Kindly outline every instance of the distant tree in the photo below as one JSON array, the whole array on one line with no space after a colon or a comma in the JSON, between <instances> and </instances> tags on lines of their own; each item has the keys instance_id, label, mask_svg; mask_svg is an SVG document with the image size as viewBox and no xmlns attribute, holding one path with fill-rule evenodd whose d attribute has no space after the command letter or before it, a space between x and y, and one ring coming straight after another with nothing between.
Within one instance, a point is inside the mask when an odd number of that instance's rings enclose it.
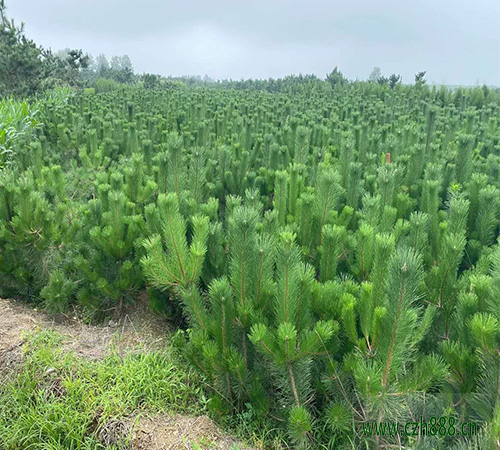
<instances>
[{"instance_id":1,"label":"distant tree","mask_svg":"<svg viewBox=\"0 0 500 450\"><path fill-rule=\"evenodd\" d=\"M87 55L89 59L88 60L88 65L87 70L92 71L93 71L94 73L96 64L95 59L92 54L88 53Z\"/></svg>"},{"instance_id":2,"label":"distant tree","mask_svg":"<svg viewBox=\"0 0 500 450\"><path fill-rule=\"evenodd\" d=\"M133 81L134 77L134 71L132 63L130 57L127 55L123 55L121 58L121 74L122 82L126 83L130 83Z\"/></svg>"},{"instance_id":3,"label":"distant tree","mask_svg":"<svg viewBox=\"0 0 500 450\"><path fill-rule=\"evenodd\" d=\"M120 71L122 67L122 63L121 58L120 56L113 56L110 61L110 69L116 71Z\"/></svg>"},{"instance_id":4,"label":"distant tree","mask_svg":"<svg viewBox=\"0 0 500 450\"><path fill-rule=\"evenodd\" d=\"M45 75L46 68L44 64L45 53L41 47L37 46L35 42L27 38L24 33L24 24L17 26L13 20L7 18L5 12L6 8L4 0L0 0L0 96L21 96L32 95L38 90Z\"/></svg>"},{"instance_id":5,"label":"distant tree","mask_svg":"<svg viewBox=\"0 0 500 450\"><path fill-rule=\"evenodd\" d=\"M95 62L95 70L98 76L100 77L104 77L108 76L110 68L109 62L104 54L100 54L96 57Z\"/></svg>"},{"instance_id":6,"label":"distant tree","mask_svg":"<svg viewBox=\"0 0 500 450\"><path fill-rule=\"evenodd\" d=\"M146 73L142 75L142 80L144 84L144 87L148 89L153 89L159 86L160 76L154 74Z\"/></svg>"},{"instance_id":7,"label":"distant tree","mask_svg":"<svg viewBox=\"0 0 500 450\"><path fill-rule=\"evenodd\" d=\"M112 78L121 83L129 83L133 81L134 73L132 63L128 55L124 55L122 56L113 56L110 62L110 70Z\"/></svg>"},{"instance_id":8,"label":"distant tree","mask_svg":"<svg viewBox=\"0 0 500 450\"><path fill-rule=\"evenodd\" d=\"M29 96L59 84L68 84L74 86L81 86L87 83L95 82L97 78L106 78L122 83L130 83L134 81L135 74L130 58L126 55L113 57L110 64L102 53L93 61L90 56L79 49L66 49L55 52L45 49L26 37L24 33L24 24L18 25L6 16L5 0L0 0L0 97L12 96L23 97Z\"/></svg>"},{"instance_id":9,"label":"distant tree","mask_svg":"<svg viewBox=\"0 0 500 450\"><path fill-rule=\"evenodd\" d=\"M82 50L72 49L74 50L70 50L68 56L66 60L70 68L77 70L89 68L90 58L88 54L84 54Z\"/></svg>"},{"instance_id":10,"label":"distant tree","mask_svg":"<svg viewBox=\"0 0 500 450\"><path fill-rule=\"evenodd\" d=\"M426 75L426 71L422 71L415 74L415 85L418 86L422 86L426 84L425 75Z\"/></svg>"},{"instance_id":11,"label":"distant tree","mask_svg":"<svg viewBox=\"0 0 500 450\"><path fill-rule=\"evenodd\" d=\"M52 52L52 56L61 60L65 60L68 56L70 51L69 47L64 49L58 50L54 52Z\"/></svg>"},{"instance_id":12,"label":"distant tree","mask_svg":"<svg viewBox=\"0 0 500 450\"><path fill-rule=\"evenodd\" d=\"M401 75L392 74L389 78L389 85L391 89L393 89L395 88L397 84L401 82Z\"/></svg>"},{"instance_id":13,"label":"distant tree","mask_svg":"<svg viewBox=\"0 0 500 450\"><path fill-rule=\"evenodd\" d=\"M128 55L124 55L120 57L121 62L121 66L122 70L125 69L129 69L133 71L133 65L129 56Z\"/></svg>"},{"instance_id":14,"label":"distant tree","mask_svg":"<svg viewBox=\"0 0 500 450\"><path fill-rule=\"evenodd\" d=\"M91 61L90 56L79 49L71 49L67 48L56 52L46 51L45 58L46 74L43 84L43 88L48 88L61 83L73 86L79 86L83 84L84 78L88 78L88 74L82 78L82 73L88 69Z\"/></svg>"},{"instance_id":15,"label":"distant tree","mask_svg":"<svg viewBox=\"0 0 500 450\"><path fill-rule=\"evenodd\" d=\"M382 77L382 73L380 67L374 67L374 68L371 73L368 80L372 82L376 82Z\"/></svg>"},{"instance_id":16,"label":"distant tree","mask_svg":"<svg viewBox=\"0 0 500 450\"><path fill-rule=\"evenodd\" d=\"M340 85L341 86L347 84L348 82L347 78L345 78L341 71L336 67L332 70L332 72L326 75L326 81L330 83L333 87Z\"/></svg>"},{"instance_id":17,"label":"distant tree","mask_svg":"<svg viewBox=\"0 0 500 450\"><path fill-rule=\"evenodd\" d=\"M483 92L485 100L487 98L490 92L490 90L486 84L483 84L482 87Z\"/></svg>"},{"instance_id":18,"label":"distant tree","mask_svg":"<svg viewBox=\"0 0 500 450\"><path fill-rule=\"evenodd\" d=\"M382 76L377 79L377 83L380 85L388 85L389 83L389 78Z\"/></svg>"},{"instance_id":19,"label":"distant tree","mask_svg":"<svg viewBox=\"0 0 500 450\"><path fill-rule=\"evenodd\" d=\"M87 67L81 67L79 71L79 78L84 84L93 83L97 80L97 74L95 68L96 67L95 58L90 54L86 54L88 63Z\"/></svg>"},{"instance_id":20,"label":"distant tree","mask_svg":"<svg viewBox=\"0 0 500 450\"><path fill-rule=\"evenodd\" d=\"M80 73L84 70L88 68L90 63L90 57L81 50L79 49L70 49L67 55L63 62L64 63L62 72L60 78L68 83L73 86L81 84Z\"/></svg>"}]
</instances>

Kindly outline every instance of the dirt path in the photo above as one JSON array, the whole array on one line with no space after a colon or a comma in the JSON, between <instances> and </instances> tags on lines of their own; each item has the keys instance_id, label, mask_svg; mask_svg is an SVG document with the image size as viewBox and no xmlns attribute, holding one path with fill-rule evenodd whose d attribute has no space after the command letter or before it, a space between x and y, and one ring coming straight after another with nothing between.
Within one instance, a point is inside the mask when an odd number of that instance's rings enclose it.
<instances>
[{"instance_id":1,"label":"dirt path","mask_svg":"<svg viewBox=\"0 0 500 450\"><path fill-rule=\"evenodd\" d=\"M103 358L112 351L137 351L141 348L152 349L161 347L165 342L168 325L162 318L151 313L147 306L139 303L134 308L127 312L119 322L110 321L106 326L94 326L85 324L76 317L59 314L50 316L46 314L21 303L10 300L0 299L0 366L3 372L19 360L26 334L38 330L50 328L65 336L63 351L73 351L76 356L97 359Z\"/></svg>"},{"instance_id":2,"label":"dirt path","mask_svg":"<svg viewBox=\"0 0 500 450\"><path fill-rule=\"evenodd\" d=\"M139 302L135 308L127 312L119 322L110 321L106 326L93 326L82 323L78 318L63 315L51 316L14 301L0 299L0 385L9 376L9 372L22 362L22 348L27 333L45 329L52 329L65 336L63 348L81 357L99 359L114 351L123 352L129 351L152 350L165 345L166 333L168 325L165 320L154 314L144 305ZM221 432L207 416L191 417L174 414L159 416L144 416L130 417L116 426L126 426L133 433L132 450L167 450L208 448L225 450L244 448L238 442Z\"/></svg>"}]
</instances>

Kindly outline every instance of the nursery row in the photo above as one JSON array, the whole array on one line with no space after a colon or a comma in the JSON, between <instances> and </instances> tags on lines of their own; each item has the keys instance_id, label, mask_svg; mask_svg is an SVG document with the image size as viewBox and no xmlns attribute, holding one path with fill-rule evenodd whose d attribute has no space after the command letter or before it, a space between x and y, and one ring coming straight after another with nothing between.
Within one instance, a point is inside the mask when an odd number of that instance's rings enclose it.
<instances>
[{"instance_id":1,"label":"nursery row","mask_svg":"<svg viewBox=\"0 0 500 450\"><path fill-rule=\"evenodd\" d=\"M152 306L165 311L181 330L176 339L184 354L205 376L215 393L211 403L214 413L242 413L257 425L265 422L285 431L295 448L384 448L393 443L411 448L496 448L500 443L500 248L497 242L500 219L500 93L488 89L458 90L399 85L394 89L372 83L356 83L322 93L312 88L297 95L216 88L171 89L161 91L125 88L97 95L92 90L40 102L31 128L23 133L2 157L0 173L0 296L20 297L60 312L75 304L95 320L117 313L146 288ZM480 422L479 435L466 438L438 434L422 437L362 436L362 425L423 420L433 417L452 417L456 423Z\"/></svg>"}]
</instances>

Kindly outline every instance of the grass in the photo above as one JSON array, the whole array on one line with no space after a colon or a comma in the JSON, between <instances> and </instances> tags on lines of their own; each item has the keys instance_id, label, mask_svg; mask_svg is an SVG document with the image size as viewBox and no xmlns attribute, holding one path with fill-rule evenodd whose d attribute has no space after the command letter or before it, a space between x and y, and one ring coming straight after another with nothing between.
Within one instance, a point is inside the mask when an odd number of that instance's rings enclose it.
<instances>
[{"instance_id":1,"label":"grass","mask_svg":"<svg viewBox=\"0 0 500 450\"><path fill-rule=\"evenodd\" d=\"M0 386L0 450L74 450L121 449L128 448L128 436L108 436L113 425L125 418L131 424L132 417L140 413L155 414L181 413L191 415L210 414L223 429L231 430L232 434L258 448L275 449L287 448L285 435L269 423L255 420L250 411L237 415L225 414L216 407L217 401L211 394L210 389L204 390L206 383L199 374L195 372L172 350L153 351L143 350L139 353L129 353L122 356L117 350L101 360L90 360L62 350L61 345L66 337L55 331L46 329L27 336L22 361ZM197 444L190 442L193 448L208 449L213 447L202 441ZM109 440L116 443L109 446Z\"/></svg>"},{"instance_id":2,"label":"grass","mask_svg":"<svg viewBox=\"0 0 500 450\"><path fill-rule=\"evenodd\" d=\"M197 399L204 397L198 377L172 354L167 351L124 355L113 354L99 361L85 360L59 350L63 337L55 332L47 330L30 335L24 349L25 353L21 367L0 389L0 446L1 450L20 449L83 449L87 450L105 448L101 443L103 431L114 420L139 411L158 412L179 412L193 414L203 413L204 405ZM122 448L120 442L106 448Z\"/></svg>"}]
</instances>

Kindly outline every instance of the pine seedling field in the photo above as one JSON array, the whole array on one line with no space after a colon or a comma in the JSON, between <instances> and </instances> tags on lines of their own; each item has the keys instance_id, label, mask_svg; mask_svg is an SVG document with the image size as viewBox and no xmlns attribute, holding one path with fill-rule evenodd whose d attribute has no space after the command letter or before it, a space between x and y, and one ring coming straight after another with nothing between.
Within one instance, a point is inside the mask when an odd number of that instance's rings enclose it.
<instances>
[{"instance_id":1,"label":"pine seedling field","mask_svg":"<svg viewBox=\"0 0 500 450\"><path fill-rule=\"evenodd\" d=\"M283 435L293 448L499 448L500 432L500 93L488 88L457 89L363 83L334 86L295 81L272 93L254 86L176 87L155 90L129 86L98 95L91 90L39 102L36 127L23 135L22 144L0 155L0 296L20 298L62 312L74 304L95 321L119 313L146 289L152 304L166 312L180 330L176 341L182 353L213 387L212 414L236 414ZM452 419L457 430L471 422L478 422L478 435L368 436L362 432L366 424L418 422L433 417Z\"/></svg>"}]
</instances>

